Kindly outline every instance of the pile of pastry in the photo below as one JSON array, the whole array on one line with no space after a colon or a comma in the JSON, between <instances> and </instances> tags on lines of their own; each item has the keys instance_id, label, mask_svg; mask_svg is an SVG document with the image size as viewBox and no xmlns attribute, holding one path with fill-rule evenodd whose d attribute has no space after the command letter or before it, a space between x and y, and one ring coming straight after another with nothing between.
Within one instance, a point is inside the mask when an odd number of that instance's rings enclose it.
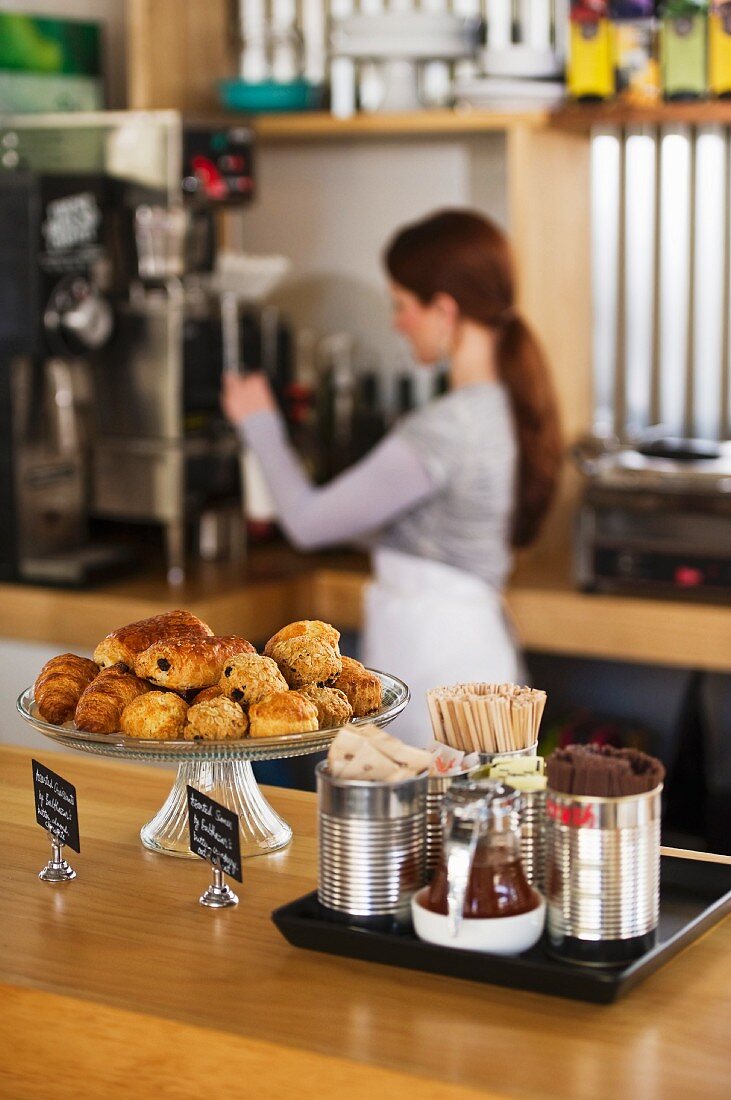
<instances>
[{"instance_id":1,"label":"pile of pastry","mask_svg":"<svg viewBox=\"0 0 731 1100\"><path fill-rule=\"evenodd\" d=\"M99 734L119 733L145 740L197 740L216 741L246 738L266 738L340 727L354 718L376 713L382 706L381 680L357 661L339 654L339 632L329 624L312 619L288 624L269 639L261 655L248 640L235 636L216 636L207 624L188 611L175 610L113 630L97 647L91 660L68 653L52 658L42 669L34 685L34 698L41 717L57 726L72 721L78 730Z\"/></svg>"}]
</instances>

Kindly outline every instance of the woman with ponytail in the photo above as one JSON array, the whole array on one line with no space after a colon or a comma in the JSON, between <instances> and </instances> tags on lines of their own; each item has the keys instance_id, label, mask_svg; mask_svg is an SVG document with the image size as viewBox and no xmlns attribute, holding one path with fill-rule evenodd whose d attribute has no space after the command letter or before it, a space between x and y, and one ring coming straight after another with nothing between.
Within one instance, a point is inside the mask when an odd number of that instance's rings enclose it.
<instances>
[{"instance_id":1,"label":"woman with ponytail","mask_svg":"<svg viewBox=\"0 0 731 1100\"><path fill-rule=\"evenodd\" d=\"M394 730L414 745L427 745L431 736L424 692L430 687L461 681L511 681L521 677L520 659L504 614L501 595L512 565L512 550L534 541L554 493L562 459L562 442L557 409L546 361L538 343L516 309L514 276L509 244L497 225L473 212L449 208L399 230L384 252L396 328L406 339L417 361L426 365L447 361L449 392L403 418L370 454L326 486L312 487L287 441L285 429L264 378L225 376L222 406L261 460L286 534L299 548L314 549L368 534L373 548L374 578L366 593L362 659L368 666L392 671L410 684L412 702Z\"/></svg>"}]
</instances>

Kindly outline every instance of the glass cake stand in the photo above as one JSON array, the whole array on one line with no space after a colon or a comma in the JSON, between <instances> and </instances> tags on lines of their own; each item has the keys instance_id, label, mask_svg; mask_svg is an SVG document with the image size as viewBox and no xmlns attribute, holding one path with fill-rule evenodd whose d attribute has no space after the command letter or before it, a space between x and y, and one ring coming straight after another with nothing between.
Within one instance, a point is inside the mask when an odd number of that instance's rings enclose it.
<instances>
[{"instance_id":1,"label":"glass cake stand","mask_svg":"<svg viewBox=\"0 0 731 1100\"><path fill-rule=\"evenodd\" d=\"M292 837L292 829L269 804L258 786L252 770L252 762L297 757L325 750L338 732L337 728L277 737L223 741L159 741L135 739L121 734L94 734L78 730L71 724L56 727L40 718L33 696L33 688L29 687L17 699L17 708L22 717L56 744L93 754L130 760L174 763L178 765L176 780L164 804L153 818L140 831L141 842L152 851L185 858L196 858L189 848L187 786L191 786L215 799L238 814L241 825L241 855L248 856L269 853L287 845ZM376 672L383 687L383 704L379 711L367 717L353 720L353 726L371 722L383 728L402 712L409 700L409 689L403 681L389 674Z\"/></svg>"}]
</instances>

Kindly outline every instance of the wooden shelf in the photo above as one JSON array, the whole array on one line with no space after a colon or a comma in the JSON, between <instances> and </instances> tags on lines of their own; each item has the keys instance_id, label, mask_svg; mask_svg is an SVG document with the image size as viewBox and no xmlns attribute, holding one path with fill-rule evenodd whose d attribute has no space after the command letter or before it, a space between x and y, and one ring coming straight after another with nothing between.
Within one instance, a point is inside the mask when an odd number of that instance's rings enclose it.
<instances>
[{"instance_id":1,"label":"wooden shelf","mask_svg":"<svg viewBox=\"0 0 731 1100\"><path fill-rule=\"evenodd\" d=\"M578 103L567 105L552 113L550 123L553 127L586 133L593 127L599 125L627 126L644 124L731 125L731 101L723 100L705 101L637 105L615 102L595 105Z\"/></svg>"},{"instance_id":2,"label":"wooden shelf","mask_svg":"<svg viewBox=\"0 0 731 1100\"><path fill-rule=\"evenodd\" d=\"M496 112L480 110L425 110L411 113L359 114L347 119L339 119L326 112L312 112L259 116L254 121L255 132L261 141L385 138L393 137L484 133L505 131L517 128L543 128L550 118L546 111L522 112Z\"/></svg>"},{"instance_id":3,"label":"wooden shelf","mask_svg":"<svg viewBox=\"0 0 731 1100\"><path fill-rule=\"evenodd\" d=\"M114 626L183 605L213 624L221 634L242 633L261 643L285 622L299 618L316 618L334 622L340 629L361 629L363 594L369 579L368 558L355 552L301 555L284 546L253 549L245 568L215 563L201 566L181 590L168 588L161 573L131 578L84 592L5 584L0 586L0 637L91 648ZM587 594L573 588L566 565L524 562L518 569L505 596L523 647L546 653L731 672L731 614L727 606L689 603L676 600Z\"/></svg>"}]
</instances>

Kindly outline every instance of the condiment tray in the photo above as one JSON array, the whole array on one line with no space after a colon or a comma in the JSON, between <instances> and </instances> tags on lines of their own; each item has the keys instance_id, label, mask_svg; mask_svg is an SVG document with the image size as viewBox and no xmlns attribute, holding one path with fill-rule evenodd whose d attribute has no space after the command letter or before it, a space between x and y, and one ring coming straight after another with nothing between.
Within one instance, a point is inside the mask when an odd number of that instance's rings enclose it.
<instances>
[{"instance_id":1,"label":"condiment tray","mask_svg":"<svg viewBox=\"0 0 731 1100\"><path fill-rule=\"evenodd\" d=\"M438 947L419 940L411 930L375 931L336 921L319 906L316 890L273 911L272 919L282 934L293 945L332 954L513 988L604 1004L611 1003L649 976L731 911L731 864L663 856L661 860L661 894L659 927L655 946L635 962L610 969L575 965L554 959L546 951L546 936L535 946L516 958Z\"/></svg>"}]
</instances>

